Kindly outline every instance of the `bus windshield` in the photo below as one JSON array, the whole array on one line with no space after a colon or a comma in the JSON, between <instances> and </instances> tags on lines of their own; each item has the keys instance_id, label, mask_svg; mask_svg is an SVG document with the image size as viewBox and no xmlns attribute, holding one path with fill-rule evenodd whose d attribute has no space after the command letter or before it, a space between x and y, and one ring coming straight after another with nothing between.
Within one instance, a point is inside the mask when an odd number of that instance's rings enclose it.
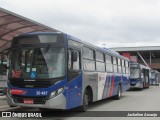
<instances>
[{"instance_id":1,"label":"bus windshield","mask_svg":"<svg viewBox=\"0 0 160 120\"><path fill-rule=\"evenodd\" d=\"M133 79L137 78L140 78L140 69L135 67L131 67L130 70L130 78L132 79L135 78Z\"/></svg>"},{"instance_id":2,"label":"bus windshield","mask_svg":"<svg viewBox=\"0 0 160 120\"><path fill-rule=\"evenodd\" d=\"M60 47L52 47L30 48L26 48L22 47L24 48L14 49L12 51L12 63L10 73L10 77L15 78L33 79L37 78L38 79L44 79L63 77L65 74L65 53L64 48Z\"/></svg>"}]
</instances>

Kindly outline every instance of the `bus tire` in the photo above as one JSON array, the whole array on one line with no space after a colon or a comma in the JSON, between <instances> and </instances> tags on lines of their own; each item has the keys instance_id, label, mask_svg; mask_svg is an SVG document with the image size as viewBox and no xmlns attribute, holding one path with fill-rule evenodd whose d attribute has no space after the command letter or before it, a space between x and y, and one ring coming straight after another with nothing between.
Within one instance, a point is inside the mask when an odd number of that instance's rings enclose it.
<instances>
[{"instance_id":1,"label":"bus tire","mask_svg":"<svg viewBox=\"0 0 160 120\"><path fill-rule=\"evenodd\" d=\"M12 108L14 107L16 107L18 106L10 105L8 106Z\"/></svg>"},{"instance_id":2,"label":"bus tire","mask_svg":"<svg viewBox=\"0 0 160 120\"><path fill-rule=\"evenodd\" d=\"M117 90L117 95L115 97L116 100L120 100L122 92L121 85L119 83Z\"/></svg>"},{"instance_id":3,"label":"bus tire","mask_svg":"<svg viewBox=\"0 0 160 120\"><path fill-rule=\"evenodd\" d=\"M87 111L88 107L88 103L89 103L87 92L85 92L83 96L83 103L79 110L82 112L83 112Z\"/></svg>"},{"instance_id":4,"label":"bus tire","mask_svg":"<svg viewBox=\"0 0 160 120\"><path fill-rule=\"evenodd\" d=\"M37 108L41 111L49 111L49 109L45 108Z\"/></svg>"}]
</instances>

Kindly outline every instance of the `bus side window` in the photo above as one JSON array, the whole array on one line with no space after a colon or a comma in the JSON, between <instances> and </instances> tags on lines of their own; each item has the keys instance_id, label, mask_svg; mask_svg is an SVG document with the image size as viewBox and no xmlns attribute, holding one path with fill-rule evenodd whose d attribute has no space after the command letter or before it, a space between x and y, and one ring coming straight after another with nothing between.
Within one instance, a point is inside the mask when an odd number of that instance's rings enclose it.
<instances>
[{"instance_id":1,"label":"bus side window","mask_svg":"<svg viewBox=\"0 0 160 120\"><path fill-rule=\"evenodd\" d=\"M80 68L80 52L76 50L74 50L74 54L73 55L73 50L68 50L68 69L73 70L79 70ZM73 60L76 58L72 58L76 56L74 56L75 52L77 55L77 60Z\"/></svg>"},{"instance_id":2,"label":"bus side window","mask_svg":"<svg viewBox=\"0 0 160 120\"><path fill-rule=\"evenodd\" d=\"M70 81L77 77L77 75L78 77L80 72L81 66L80 57L81 59L80 55L80 52L77 50L75 50L71 49L73 50L68 50L68 81Z\"/></svg>"},{"instance_id":3,"label":"bus side window","mask_svg":"<svg viewBox=\"0 0 160 120\"><path fill-rule=\"evenodd\" d=\"M127 75L129 72L129 65L128 61L125 61L125 66Z\"/></svg>"},{"instance_id":4,"label":"bus side window","mask_svg":"<svg viewBox=\"0 0 160 120\"><path fill-rule=\"evenodd\" d=\"M105 57L106 67L106 71L109 72L113 72L113 64L112 57L110 55L106 54L105 53Z\"/></svg>"},{"instance_id":5,"label":"bus side window","mask_svg":"<svg viewBox=\"0 0 160 120\"><path fill-rule=\"evenodd\" d=\"M68 69L71 69L71 50L68 50Z\"/></svg>"},{"instance_id":6,"label":"bus side window","mask_svg":"<svg viewBox=\"0 0 160 120\"><path fill-rule=\"evenodd\" d=\"M113 68L115 73L119 72L118 71L117 58L115 57L113 57Z\"/></svg>"},{"instance_id":7,"label":"bus side window","mask_svg":"<svg viewBox=\"0 0 160 120\"><path fill-rule=\"evenodd\" d=\"M117 61L118 59L118 72L121 73L122 73L122 68L121 59L118 58Z\"/></svg>"}]
</instances>

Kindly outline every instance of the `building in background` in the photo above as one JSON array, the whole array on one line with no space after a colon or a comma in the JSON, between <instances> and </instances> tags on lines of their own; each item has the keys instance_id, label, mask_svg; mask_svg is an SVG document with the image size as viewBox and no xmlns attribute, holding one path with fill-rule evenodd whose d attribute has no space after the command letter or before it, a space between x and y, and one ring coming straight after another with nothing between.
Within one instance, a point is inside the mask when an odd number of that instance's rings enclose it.
<instances>
[{"instance_id":1,"label":"building in background","mask_svg":"<svg viewBox=\"0 0 160 120\"><path fill-rule=\"evenodd\" d=\"M122 55L128 58L132 61L137 62L144 65L151 67L152 69L160 71L160 46L145 46L141 47L123 47L109 48L111 49L118 52Z\"/></svg>"}]
</instances>

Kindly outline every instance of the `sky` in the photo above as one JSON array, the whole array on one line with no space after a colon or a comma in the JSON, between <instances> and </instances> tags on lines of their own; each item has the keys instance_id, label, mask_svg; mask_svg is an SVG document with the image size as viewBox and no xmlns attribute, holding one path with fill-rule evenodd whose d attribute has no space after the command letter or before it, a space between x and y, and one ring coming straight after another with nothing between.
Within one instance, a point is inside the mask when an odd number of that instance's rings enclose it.
<instances>
[{"instance_id":1,"label":"sky","mask_svg":"<svg viewBox=\"0 0 160 120\"><path fill-rule=\"evenodd\" d=\"M124 47L147 46L160 46L160 0L0 0L0 7L8 10L38 22L44 24L53 28L71 35L80 39L101 47L105 47L109 48L114 47Z\"/></svg>"}]
</instances>

